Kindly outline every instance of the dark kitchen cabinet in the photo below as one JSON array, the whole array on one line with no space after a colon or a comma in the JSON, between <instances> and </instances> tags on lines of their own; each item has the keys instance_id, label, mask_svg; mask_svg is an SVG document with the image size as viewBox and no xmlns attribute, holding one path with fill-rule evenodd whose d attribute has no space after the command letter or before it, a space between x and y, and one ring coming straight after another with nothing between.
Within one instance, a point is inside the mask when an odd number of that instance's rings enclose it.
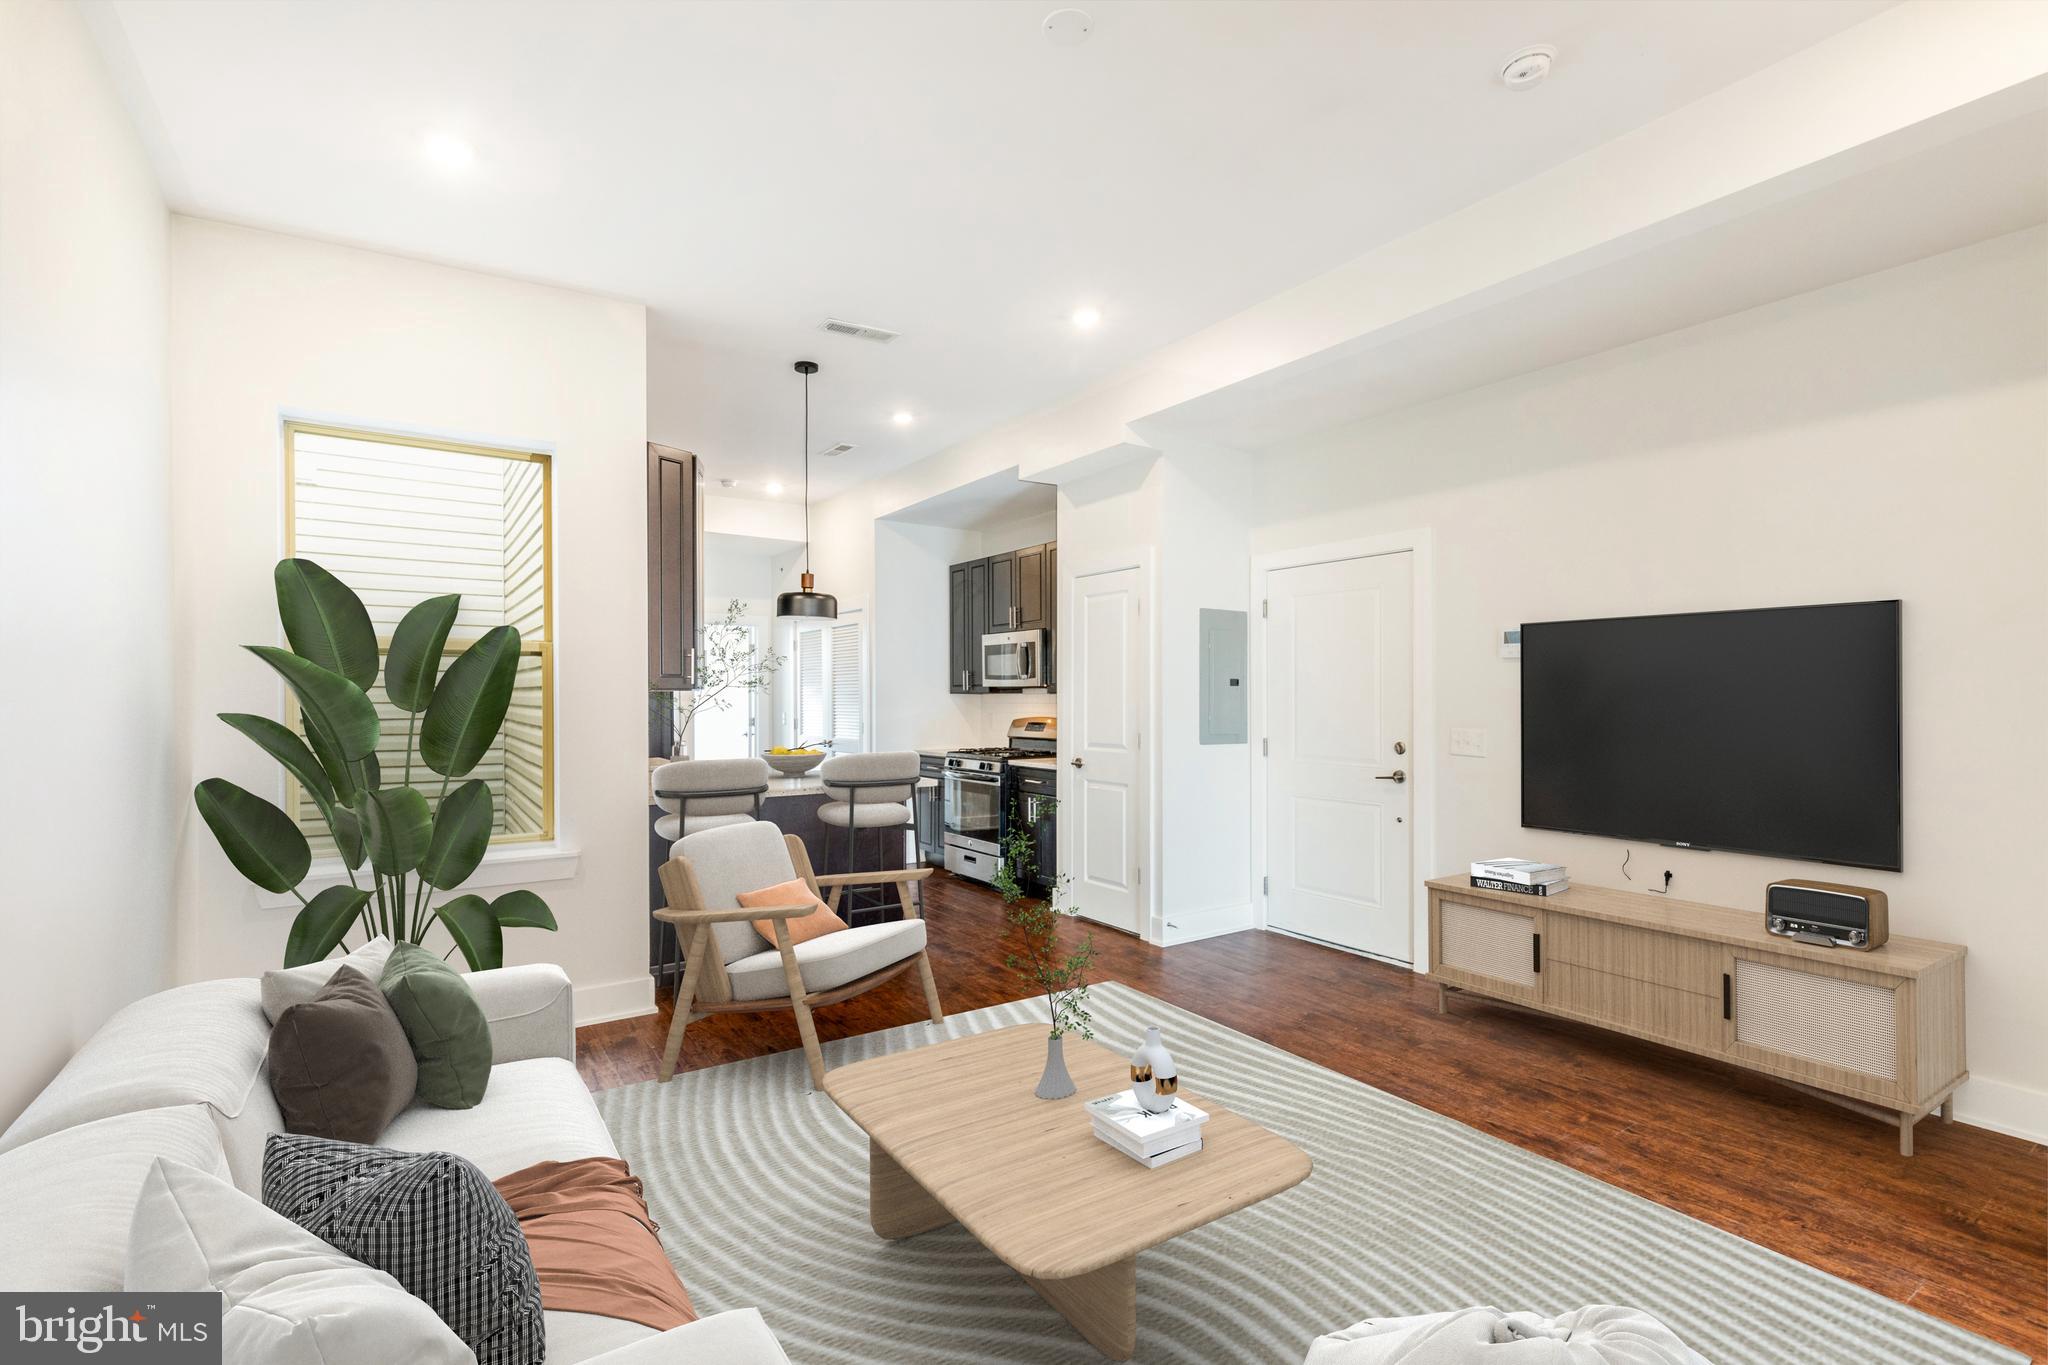
<instances>
[{"instance_id":1,"label":"dark kitchen cabinet","mask_svg":"<svg viewBox=\"0 0 2048 1365\"><path fill-rule=\"evenodd\" d=\"M697 457L685 450L647 443L648 584L648 665L650 690L687 691L694 683L701 613L702 575L702 508Z\"/></svg>"},{"instance_id":2,"label":"dark kitchen cabinet","mask_svg":"<svg viewBox=\"0 0 2048 1365\"><path fill-rule=\"evenodd\" d=\"M1017 577L1016 551L988 557L989 596L985 630L990 633L1002 633L1021 628L1016 623Z\"/></svg>"},{"instance_id":3,"label":"dark kitchen cabinet","mask_svg":"<svg viewBox=\"0 0 2048 1365\"><path fill-rule=\"evenodd\" d=\"M1015 615L1012 630L1050 629L1049 604L1052 594L1052 584L1047 572L1047 566L1051 544L1022 548L1012 553Z\"/></svg>"},{"instance_id":4,"label":"dark kitchen cabinet","mask_svg":"<svg viewBox=\"0 0 2048 1365\"><path fill-rule=\"evenodd\" d=\"M1052 690L1057 582L1055 544L1051 542L950 566L948 588L949 692L978 693L986 690L981 673L981 637L986 634L1045 629L1048 690Z\"/></svg>"},{"instance_id":5,"label":"dark kitchen cabinet","mask_svg":"<svg viewBox=\"0 0 2048 1365\"><path fill-rule=\"evenodd\" d=\"M1049 542L1044 546L1043 597L1046 645L1045 681L1048 693L1056 693L1057 661L1057 600L1058 596L1057 549L1056 542Z\"/></svg>"}]
</instances>

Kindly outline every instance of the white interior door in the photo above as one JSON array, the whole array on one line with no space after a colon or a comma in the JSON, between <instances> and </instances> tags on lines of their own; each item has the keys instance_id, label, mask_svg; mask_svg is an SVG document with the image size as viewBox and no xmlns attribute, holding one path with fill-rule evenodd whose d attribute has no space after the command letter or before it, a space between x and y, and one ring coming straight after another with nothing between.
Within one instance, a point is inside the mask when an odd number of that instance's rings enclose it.
<instances>
[{"instance_id":1,"label":"white interior door","mask_svg":"<svg viewBox=\"0 0 2048 1365\"><path fill-rule=\"evenodd\" d=\"M1061 837L1071 841L1067 866L1073 903L1085 918L1137 934L1142 920L1141 870L1145 856L1146 827L1140 723L1145 684L1145 656L1139 622L1141 582L1138 569L1076 577L1074 612L1062 619L1062 745L1069 761L1067 809Z\"/></svg>"},{"instance_id":2,"label":"white interior door","mask_svg":"<svg viewBox=\"0 0 2048 1365\"><path fill-rule=\"evenodd\" d=\"M752 689L732 688L723 694L723 707L709 706L692 719L692 756L707 759L750 757L760 752L758 728L758 693ZM742 656L749 659L755 656L758 648L755 627L738 625L733 627L735 647Z\"/></svg>"},{"instance_id":3,"label":"white interior door","mask_svg":"<svg viewBox=\"0 0 2048 1365\"><path fill-rule=\"evenodd\" d=\"M1406 552L1270 571L1267 577L1267 617L1264 648L1264 730L1267 741L1266 804L1267 921L1270 926L1405 963L1413 961L1411 898L1412 714L1412 555Z\"/></svg>"}]
</instances>

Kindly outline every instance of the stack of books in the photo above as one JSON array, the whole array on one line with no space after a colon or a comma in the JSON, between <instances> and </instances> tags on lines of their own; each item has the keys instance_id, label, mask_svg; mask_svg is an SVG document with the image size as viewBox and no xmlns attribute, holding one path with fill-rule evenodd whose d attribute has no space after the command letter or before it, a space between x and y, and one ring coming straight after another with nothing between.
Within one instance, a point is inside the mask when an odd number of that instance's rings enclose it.
<instances>
[{"instance_id":1,"label":"stack of books","mask_svg":"<svg viewBox=\"0 0 2048 1365\"><path fill-rule=\"evenodd\" d=\"M1563 866L1518 859L1505 858L1476 861L1471 864L1471 885L1479 888L1535 896L1547 896L1561 893L1569 889L1568 873Z\"/></svg>"},{"instance_id":2,"label":"stack of books","mask_svg":"<svg viewBox=\"0 0 2048 1365\"><path fill-rule=\"evenodd\" d=\"M1147 1167L1156 1168L1201 1151L1201 1126L1209 1120L1208 1113L1177 1095L1164 1113L1149 1113L1142 1109L1129 1089L1086 1103L1096 1137Z\"/></svg>"}]
</instances>

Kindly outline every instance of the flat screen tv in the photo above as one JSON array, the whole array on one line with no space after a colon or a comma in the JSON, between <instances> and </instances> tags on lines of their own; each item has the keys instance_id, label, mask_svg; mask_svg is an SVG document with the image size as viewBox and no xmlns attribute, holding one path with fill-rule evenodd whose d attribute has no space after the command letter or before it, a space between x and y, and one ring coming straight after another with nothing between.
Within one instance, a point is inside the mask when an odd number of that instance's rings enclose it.
<instances>
[{"instance_id":1,"label":"flat screen tv","mask_svg":"<svg viewBox=\"0 0 2048 1365\"><path fill-rule=\"evenodd\" d=\"M1523 624L1522 631L1522 824L1527 827L1891 870L1902 868L1900 602L1889 601Z\"/></svg>"}]
</instances>

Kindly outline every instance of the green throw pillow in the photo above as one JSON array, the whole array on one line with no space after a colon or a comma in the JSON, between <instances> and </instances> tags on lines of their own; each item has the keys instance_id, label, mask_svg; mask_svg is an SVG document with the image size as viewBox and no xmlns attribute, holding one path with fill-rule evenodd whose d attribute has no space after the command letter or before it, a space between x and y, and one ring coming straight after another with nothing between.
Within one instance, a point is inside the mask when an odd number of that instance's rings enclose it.
<instances>
[{"instance_id":1,"label":"green throw pillow","mask_svg":"<svg viewBox=\"0 0 2048 1365\"><path fill-rule=\"evenodd\" d=\"M432 1106L454 1109L474 1108L484 1096L492 1064L492 1042L488 1022L472 991L457 972L432 953L413 944L400 943L394 948L378 983L403 1029L418 1064L417 1098Z\"/></svg>"}]
</instances>

